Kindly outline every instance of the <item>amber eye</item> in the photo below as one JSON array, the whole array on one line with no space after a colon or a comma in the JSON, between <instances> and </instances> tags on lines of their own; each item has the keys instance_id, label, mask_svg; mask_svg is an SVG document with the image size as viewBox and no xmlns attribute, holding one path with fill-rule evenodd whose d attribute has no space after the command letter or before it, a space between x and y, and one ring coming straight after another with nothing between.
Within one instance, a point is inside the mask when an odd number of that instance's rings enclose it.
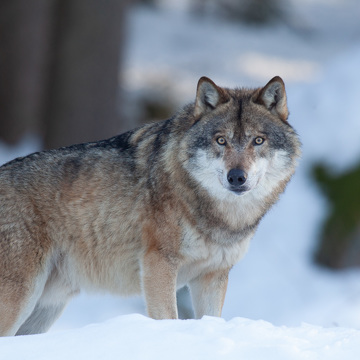
<instances>
[{"instance_id":1,"label":"amber eye","mask_svg":"<svg viewBox=\"0 0 360 360\"><path fill-rule=\"evenodd\" d=\"M254 141L256 145L260 145L263 144L264 140L262 137L256 137Z\"/></svg>"},{"instance_id":2,"label":"amber eye","mask_svg":"<svg viewBox=\"0 0 360 360\"><path fill-rule=\"evenodd\" d=\"M226 141L224 137L218 137L220 138L216 138L218 139L216 140L219 145L225 145L226 143Z\"/></svg>"}]
</instances>

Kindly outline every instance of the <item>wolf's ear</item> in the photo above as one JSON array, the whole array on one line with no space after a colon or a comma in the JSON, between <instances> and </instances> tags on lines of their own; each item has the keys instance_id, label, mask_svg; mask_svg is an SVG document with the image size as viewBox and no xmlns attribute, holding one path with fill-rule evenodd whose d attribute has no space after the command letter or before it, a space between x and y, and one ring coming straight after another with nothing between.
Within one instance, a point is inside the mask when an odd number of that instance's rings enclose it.
<instances>
[{"instance_id":1,"label":"wolf's ear","mask_svg":"<svg viewBox=\"0 0 360 360\"><path fill-rule=\"evenodd\" d=\"M223 89L219 87L210 79L206 77L201 77L198 82L197 89L194 115L198 116L207 112L214 110L218 105L227 101L226 95Z\"/></svg>"},{"instance_id":2,"label":"wolf's ear","mask_svg":"<svg viewBox=\"0 0 360 360\"><path fill-rule=\"evenodd\" d=\"M286 121L289 114L287 106L287 100L284 81L278 76L276 76L267 83L265 87L261 89L259 94L255 102L265 106L271 113L279 117L281 120Z\"/></svg>"}]
</instances>

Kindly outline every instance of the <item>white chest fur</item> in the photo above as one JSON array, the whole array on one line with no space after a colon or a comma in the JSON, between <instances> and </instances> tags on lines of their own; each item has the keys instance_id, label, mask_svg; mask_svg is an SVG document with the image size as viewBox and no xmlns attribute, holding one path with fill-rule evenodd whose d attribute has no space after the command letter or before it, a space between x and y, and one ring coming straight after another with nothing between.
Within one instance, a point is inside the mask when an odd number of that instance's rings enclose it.
<instances>
[{"instance_id":1,"label":"white chest fur","mask_svg":"<svg viewBox=\"0 0 360 360\"><path fill-rule=\"evenodd\" d=\"M225 269L230 268L244 256L248 248L249 242L253 234L250 235L238 242L230 242L227 244L225 239L220 243L205 240L197 231L190 227L187 227L184 231L181 252L185 259L185 261L178 274L177 282L179 287L203 273L214 271L218 269Z\"/></svg>"}]
</instances>

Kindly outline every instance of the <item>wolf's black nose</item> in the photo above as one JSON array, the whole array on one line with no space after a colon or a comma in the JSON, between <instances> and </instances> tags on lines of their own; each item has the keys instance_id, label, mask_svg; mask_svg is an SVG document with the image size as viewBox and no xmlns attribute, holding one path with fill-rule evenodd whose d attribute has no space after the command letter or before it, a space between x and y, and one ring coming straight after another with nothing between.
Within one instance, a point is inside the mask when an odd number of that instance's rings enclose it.
<instances>
[{"instance_id":1,"label":"wolf's black nose","mask_svg":"<svg viewBox=\"0 0 360 360\"><path fill-rule=\"evenodd\" d=\"M240 169L234 169L230 170L227 176L227 179L230 184L234 187L237 187L242 185L246 182L247 176L246 172Z\"/></svg>"}]
</instances>

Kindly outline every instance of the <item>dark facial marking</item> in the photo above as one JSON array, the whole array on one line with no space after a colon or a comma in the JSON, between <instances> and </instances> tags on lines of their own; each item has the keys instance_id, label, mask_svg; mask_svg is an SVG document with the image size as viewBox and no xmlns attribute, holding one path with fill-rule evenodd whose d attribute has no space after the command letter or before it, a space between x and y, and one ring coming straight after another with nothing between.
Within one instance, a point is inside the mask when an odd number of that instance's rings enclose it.
<instances>
[{"instance_id":1,"label":"dark facial marking","mask_svg":"<svg viewBox=\"0 0 360 360\"><path fill-rule=\"evenodd\" d=\"M240 99L238 99L238 119L240 120L242 116L243 110L243 101L240 97Z\"/></svg>"}]
</instances>

